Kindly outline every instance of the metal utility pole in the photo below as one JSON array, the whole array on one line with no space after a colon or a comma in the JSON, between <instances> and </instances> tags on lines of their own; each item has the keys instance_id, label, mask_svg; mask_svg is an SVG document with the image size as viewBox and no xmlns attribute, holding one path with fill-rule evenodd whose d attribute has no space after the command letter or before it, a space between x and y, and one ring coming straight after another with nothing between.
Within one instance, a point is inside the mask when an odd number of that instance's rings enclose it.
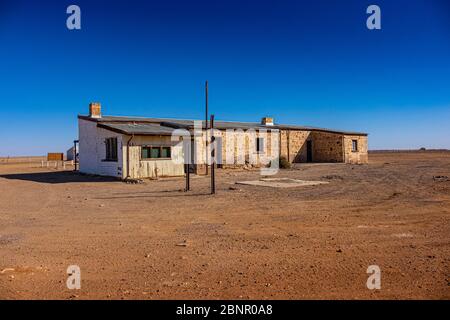
<instances>
[{"instance_id":1,"label":"metal utility pole","mask_svg":"<svg viewBox=\"0 0 450 320\"><path fill-rule=\"evenodd\" d=\"M185 164L186 180L185 190L184 190L185 192L190 191L190 174L189 170L190 172L189 164Z\"/></svg>"},{"instance_id":2,"label":"metal utility pole","mask_svg":"<svg viewBox=\"0 0 450 320\"><path fill-rule=\"evenodd\" d=\"M186 179L185 192L190 191L190 167L191 151L192 153L190 141L186 141L186 139L184 139L184 147L185 153L184 157L185 165L185 175Z\"/></svg>"},{"instance_id":3,"label":"metal utility pole","mask_svg":"<svg viewBox=\"0 0 450 320\"><path fill-rule=\"evenodd\" d=\"M215 161L216 163L215 156L215 146L214 144L215 140L214 131L213 133L214 127L214 115L211 115L210 125L211 131L211 178L211 194L215 194L216 193L215 182Z\"/></svg>"},{"instance_id":4,"label":"metal utility pole","mask_svg":"<svg viewBox=\"0 0 450 320\"><path fill-rule=\"evenodd\" d=\"M205 84L205 157L206 163L205 161L206 171L206 175L208 175L208 137L207 133L208 129L208 81L206 81Z\"/></svg>"}]
</instances>

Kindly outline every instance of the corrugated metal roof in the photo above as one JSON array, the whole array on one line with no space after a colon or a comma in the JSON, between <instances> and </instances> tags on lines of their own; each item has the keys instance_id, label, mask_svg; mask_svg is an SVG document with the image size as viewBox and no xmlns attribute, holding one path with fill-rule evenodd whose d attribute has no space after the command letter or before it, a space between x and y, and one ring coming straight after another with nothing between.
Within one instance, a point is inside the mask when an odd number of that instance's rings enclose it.
<instances>
[{"instance_id":1,"label":"corrugated metal roof","mask_svg":"<svg viewBox=\"0 0 450 320\"><path fill-rule=\"evenodd\" d=\"M97 125L98 127L124 134L133 135L131 134L138 135L171 135L174 130L174 128L163 126L157 124L147 123L104 123L102 122Z\"/></svg>"},{"instance_id":2,"label":"corrugated metal roof","mask_svg":"<svg viewBox=\"0 0 450 320\"><path fill-rule=\"evenodd\" d=\"M269 127L262 125L258 123L236 122L220 121L214 121L214 128L219 129L254 129L271 128L275 127ZM172 120L168 121L161 122L162 126L163 125L174 127L187 128L194 128L194 120ZM202 128L205 124L205 121L196 120Z\"/></svg>"},{"instance_id":3,"label":"corrugated metal roof","mask_svg":"<svg viewBox=\"0 0 450 320\"><path fill-rule=\"evenodd\" d=\"M99 127L109 128L125 134L158 135L170 135L175 128L183 128L190 129L194 127L194 121L199 121L204 127L204 120L175 119L167 118L152 118L134 117L112 116L104 116L101 118L91 118L87 116L79 116L79 118L97 122ZM347 131L343 130L306 126L279 124L275 124L272 126L266 126L256 122L214 121L214 128L225 130L228 129L241 129L245 130L252 129L268 129L318 131L350 135L367 135L367 133Z\"/></svg>"}]
</instances>

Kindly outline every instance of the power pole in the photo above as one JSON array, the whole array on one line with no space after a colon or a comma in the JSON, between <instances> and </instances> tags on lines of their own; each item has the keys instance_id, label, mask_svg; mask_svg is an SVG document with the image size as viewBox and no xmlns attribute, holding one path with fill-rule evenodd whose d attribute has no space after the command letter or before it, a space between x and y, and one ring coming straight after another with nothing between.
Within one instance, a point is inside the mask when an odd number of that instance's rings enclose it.
<instances>
[{"instance_id":1,"label":"power pole","mask_svg":"<svg viewBox=\"0 0 450 320\"><path fill-rule=\"evenodd\" d=\"M208 129L208 81L206 81L205 84L205 157L206 163L205 161L206 171L206 175L208 175L208 137L207 133Z\"/></svg>"},{"instance_id":2,"label":"power pole","mask_svg":"<svg viewBox=\"0 0 450 320\"><path fill-rule=\"evenodd\" d=\"M216 193L215 182L215 161L216 163L215 156L215 147L214 142L215 144L214 127L214 115L211 115L210 125L211 131L211 178L211 194L215 194Z\"/></svg>"},{"instance_id":3,"label":"power pole","mask_svg":"<svg viewBox=\"0 0 450 320\"><path fill-rule=\"evenodd\" d=\"M185 140L187 139L183 139L184 148L185 152L184 152L185 172L185 177L186 179L185 184L185 188L184 190L185 192L190 191L190 166L191 152L192 152L191 148L191 144L190 140L188 141Z\"/></svg>"},{"instance_id":4,"label":"power pole","mask_svg":"<svg viewBox=\"0 0 450 320\"><path fill-rule=\"evenodd\" d=\"M185 164L185 174L186 182L184 191L186 191L184 192L190 191L190 174L189 169L190 171L189 164Z\"/></svg>"}]
</instances>

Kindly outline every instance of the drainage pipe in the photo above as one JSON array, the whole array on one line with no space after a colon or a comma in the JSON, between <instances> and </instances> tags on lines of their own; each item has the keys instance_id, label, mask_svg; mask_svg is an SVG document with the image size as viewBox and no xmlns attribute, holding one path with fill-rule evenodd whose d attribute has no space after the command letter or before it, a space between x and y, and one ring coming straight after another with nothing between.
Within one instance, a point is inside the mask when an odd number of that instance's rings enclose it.
<instances>
[{"instance_id":1,"label":"drainage pipe","mask_svg":"<svg viewBox=\"0 0 450 320\"><path fill-rule=\"evenodd\" d=\"M130 177L130 146L131 142L134 137L134 133L129 139L127 142L127 160L126 165L127 163L127 174L126 179L129 179Z\"/></svg>"}]
</instances>

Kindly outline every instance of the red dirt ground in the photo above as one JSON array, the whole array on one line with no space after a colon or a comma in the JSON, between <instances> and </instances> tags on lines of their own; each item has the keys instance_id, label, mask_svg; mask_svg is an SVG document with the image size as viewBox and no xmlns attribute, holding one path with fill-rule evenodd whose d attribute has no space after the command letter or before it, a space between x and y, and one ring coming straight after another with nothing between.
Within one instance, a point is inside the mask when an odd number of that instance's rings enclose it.
<instances>
[{"instance_id":1,"label":"red dirt ground","mask_svg":"<svg viewBox=\"0 0 450 320\"><path fill-rule=\"evenodd\" d=\"M304 164L290 170L283 170L276 176L308 180L331 181L326 185L278 189L264 187L235 185L235 181L260 179L259 171L218 171L218 194L213 196L208 195L208 178L195 176L192 180L193 192L183 193L184 182L182 178L163 179L135 185L49 169L31 168L29 164L0 164L0 298L9 299L320 299L450 299L450 182L432 176L450 176L450 152L432 153L423 152L372 154L368 165L324 164ZM381 267L381 290L370 290L366 288L367 267L374 264ZM68 265L79 265L81 269L81 290L68 290L66 285Z\"/></svg>"}]
</instances>

